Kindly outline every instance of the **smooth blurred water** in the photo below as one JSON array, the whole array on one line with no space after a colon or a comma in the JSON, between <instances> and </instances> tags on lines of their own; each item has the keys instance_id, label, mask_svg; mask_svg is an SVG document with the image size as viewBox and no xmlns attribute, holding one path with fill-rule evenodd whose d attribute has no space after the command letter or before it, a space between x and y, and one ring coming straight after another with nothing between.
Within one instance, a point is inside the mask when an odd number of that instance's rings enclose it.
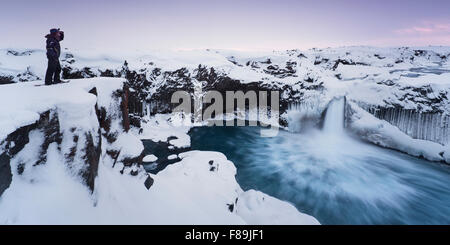
<instances>
[{"instance_id":1,"label":"smooth blurred water","mask_svg":"<svg viewBox=\"0 0 450 245\"><path fill-rule=\"evenodd\" d=\"M291 202L301 211L314 216L323 224L450 224L450 170L448 166L419 159L394 151L367 144L347 136L345 132L335 134L317 130L304 134L298 134L282 131L275 138L262 138L258 127L201 127L190 130L192 149L218 151L223 153L237 166L237 180L243 189L257 189L280 199Z\"/></svg>"},{"instance_id":2,"label":"smooth blurred water","mask_svg":"<svg viewBox=\"0 0 450 245\"><path fill-rule=\"evenodd\" d=\"M342 96L342 98L336 99L330 102L330 104L328 105L325 118L324 117L323 130L324 134L329 135L340 135L344 133L344 114L345 100Z\"/></svg>"}]
</instances>

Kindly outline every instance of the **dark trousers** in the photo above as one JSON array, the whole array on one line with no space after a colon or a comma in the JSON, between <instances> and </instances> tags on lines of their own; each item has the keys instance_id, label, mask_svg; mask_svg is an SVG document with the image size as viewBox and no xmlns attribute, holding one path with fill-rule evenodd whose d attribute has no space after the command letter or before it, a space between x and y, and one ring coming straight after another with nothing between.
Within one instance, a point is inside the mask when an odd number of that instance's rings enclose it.
<instances>
[{"instance_id":1,"label":"dark trousers","mask_svg":"<svg viewBox=\"0 0 450 245\"><path fill-rule=\"evenodd\" d=\"M59 59L55 58L49 58L48 61L48 67L46 73L45 80L45 84L48 85L49 85L61 82L60 81L60 76L61 68L60 64Z\"/></svg>"}]
</instances>

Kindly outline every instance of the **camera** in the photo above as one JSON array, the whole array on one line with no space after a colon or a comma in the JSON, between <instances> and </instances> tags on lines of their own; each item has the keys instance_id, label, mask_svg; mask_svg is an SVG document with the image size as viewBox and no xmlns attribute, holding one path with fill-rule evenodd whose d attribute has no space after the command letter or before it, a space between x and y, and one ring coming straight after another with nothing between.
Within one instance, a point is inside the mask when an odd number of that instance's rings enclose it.
<instances>
[{"instance_id":1,"label":"camera","mask_svg":"<svg viewBox=\"0 0 450 245\"><path fill-rule=\"evenodd\" d=\"M62 41L64 38L64 31L58 30L57 36L58 35L59 36L59 40Z\"/></svg>"}]
</instances>

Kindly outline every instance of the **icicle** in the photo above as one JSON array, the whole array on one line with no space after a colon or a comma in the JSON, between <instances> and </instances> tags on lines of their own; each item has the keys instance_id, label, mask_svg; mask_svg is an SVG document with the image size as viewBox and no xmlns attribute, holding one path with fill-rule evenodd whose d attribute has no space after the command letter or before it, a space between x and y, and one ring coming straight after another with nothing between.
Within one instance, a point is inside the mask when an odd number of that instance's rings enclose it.
<instances>
[{"instance_id":1,"label":"icicle","mask_svg":"<svg viewBox=\"0 0 450 245\"><path fill-rule=\"evenodd\" d=\"M419 113L408 109L386 108L366 108L366 110L377 118L385 120L397 127L403 132L407 134L413 138L427 140L443 144L445 145L450 143L450 116L437 113Z\"/></svg>"}]
</instances>

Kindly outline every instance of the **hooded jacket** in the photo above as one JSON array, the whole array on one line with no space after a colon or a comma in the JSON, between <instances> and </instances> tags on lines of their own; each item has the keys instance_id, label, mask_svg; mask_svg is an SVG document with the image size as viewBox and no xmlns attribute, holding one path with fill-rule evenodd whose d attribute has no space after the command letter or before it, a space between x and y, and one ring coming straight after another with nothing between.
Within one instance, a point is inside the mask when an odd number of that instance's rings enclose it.
<instances>
[{"instance_id":1,"label":"hooded jacket","mask_svg":"<svg viewBox=\"0 0 450 245\"><path fill-rule=\"evenodd\" d=\"M57 59L60 57L61 49L59 41L54 35L49 34L45 36L47 38L46 45L47 52L47 56L49 59L54 58L52 59Z\"/></svg>"}]
</instances>

